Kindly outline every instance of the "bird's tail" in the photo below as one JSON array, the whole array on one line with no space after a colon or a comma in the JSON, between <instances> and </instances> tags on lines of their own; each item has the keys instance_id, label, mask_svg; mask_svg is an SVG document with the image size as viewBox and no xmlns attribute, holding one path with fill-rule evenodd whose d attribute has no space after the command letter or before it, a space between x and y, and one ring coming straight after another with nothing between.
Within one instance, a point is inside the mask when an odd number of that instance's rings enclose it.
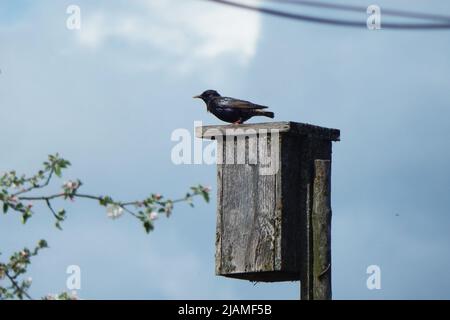
<instances>
[{"instance_id":1,"label":"bird's tail","mask_svg":"<svg viewBox=\"0 0 450 320\"><path fill-rule=\"evenodd\" d=\"M258 115L263 116L269 117L270 118L274 118L274 113L269 111L260 111L259 110Z\"/></svg>"}]
</instances>

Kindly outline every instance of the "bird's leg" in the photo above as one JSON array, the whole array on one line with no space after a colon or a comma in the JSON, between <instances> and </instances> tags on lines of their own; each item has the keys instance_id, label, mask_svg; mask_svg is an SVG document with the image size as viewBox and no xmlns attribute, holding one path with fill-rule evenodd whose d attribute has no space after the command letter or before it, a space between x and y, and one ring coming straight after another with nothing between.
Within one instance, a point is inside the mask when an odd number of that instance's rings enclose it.
<instances>
[{"instance_id":1,"label":"bird's leg","mask_svg":"<svg viewBox=\"0 0 450 320\"><path fill-rule=\"evenodd\" d=\"M240 119L233 123L233 124L237 125L242 124L242 120L240 117Z\"/></svg>"}]
</instances>

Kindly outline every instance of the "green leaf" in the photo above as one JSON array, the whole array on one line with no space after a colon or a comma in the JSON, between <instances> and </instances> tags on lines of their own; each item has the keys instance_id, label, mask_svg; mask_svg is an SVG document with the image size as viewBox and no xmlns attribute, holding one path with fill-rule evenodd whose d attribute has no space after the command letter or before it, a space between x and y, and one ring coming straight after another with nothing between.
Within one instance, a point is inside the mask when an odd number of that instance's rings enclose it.
<instances>
[{"instance_id":1,"label":"green leaf","mask_svg":"<svg viewBox=\"0 0 450 320\"><path fill-rule=\"evenodd\" d=\"M8 210L9 206L9 204L5 202L3 205L3 212L6 214Z\"/></svg>"},{"instance_id":2,"label":"green leaf","mask_svg":"<svg viewBox=\"0 0 450 320\"><path fill-rule=\"evenodd\" d=\"M104 196L106 197L100 197L99 201L100 205L105 206L109 205L107 204L112 204L113 202L112 198L108 196Z\"/></svg>"},{"instance_id":3,"label":"green leaf","mask_svg":"<svg viewBox=\"0 0 450 320\"><path fill-rule=\"evenodd\" d=\"M152 223L150 222L152 221L147 220L143 222L143 225L145 230L147 234L154 229L154 227Z\"/></svg>"},{"instance_id":4,"label":"green leaf","mask_svg":"<svg viewBox=\"0 0 450 320\"><path fill-rule=\"evenodd\" d=\"M46 240L42 239L38 242L38 246L41 248L48 248L48 244Z\"/></svg>"},{"instance_id":5,"label":"green leaf","mask_svg":"<svg viewBox=\"0 0 450 320\"><path fill-rule=\"evenodd\" d=\"M55 227L60 230L62 231L63 230L61 226L59 221L58 220L55 224Z\"/></svg>"},{"instance_id":6,"label":"green leaf","mask_svg":"<svg viewBox=\"0 0 450 320\"><path fill-rule=\"evenodd\" d=\"M28 211L23 212L22 217L22 223L25 224L26 224L27 220L31 217L31 213L27 210Z\"/></svg>"},{"instance_id":7,"label":"green leaf","mask_svg":"<svg viewBox=\"0 0 450 320\"><path fill-rule=\"evenodd\" d=\"M201 193L204 199L208 204L210 200L209 193L203 190L202 193Z\"/></svg>"},{"instance_id":8,"label":"green leaf","mask_svg":"<svg viewBox=\"0 0 450 320\"><path fill-rule=\"evenodd\" d=\"M55 174L59 177L61 177L61 167L57 164L55 164L54 169Z\"/></svg>"},{"instance_id":9,"label":"green leaf","mask_svg":"<svg viewBox=\"0 0 450 320\"><path fill-rule=\"evenodd\" d=\"M57 215L57 219L60 221L64 220L65 218L66 211L63 209L62 209L58 211Z\"/></svg>"}]
</instances>

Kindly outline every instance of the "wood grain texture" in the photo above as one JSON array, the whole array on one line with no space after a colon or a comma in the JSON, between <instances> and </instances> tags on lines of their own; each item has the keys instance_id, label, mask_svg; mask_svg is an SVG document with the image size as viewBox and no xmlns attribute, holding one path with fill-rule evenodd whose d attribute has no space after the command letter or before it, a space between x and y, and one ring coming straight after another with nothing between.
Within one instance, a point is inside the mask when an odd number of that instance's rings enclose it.
<instances>
[{"instance_id":1,"label":"wood grain texture","mask_svg":"<svg viewBox=\"0 0 450 320\"><path fill-rule=\"evenodd\" d=\"M313 188L312 223L313 253L313 300L330 300L332 295L331 278L331 218L332 214L331 207L331 160L315 160L315 172Z\"/></svg>"},{"instance_id":2,"label":"wood grain texture","mask_svg":"<svg viewBox=\"0 0 450 320\"><path fill-rule=\"evenodd\" d=\"M276 210L277 196L276 180L280 178L276 175L259 175L259 165L249 163L249 157L245 157L247 164L218 164L218 182L221 200L218 205L218 219L217 230L218 240L216 250L216 274L259 281L262 273L270 282L270 273L281 270L280 246L278 233L280 229L281 212ZM254 140L258 137L250 137L246 142L246 149L248 153L248 146L256 144ZM218 149L223 150L231 145L219 142ZM233 138L227 135L226 139ZM232 152L235 156L237 158L236 152Z\"/></svg>"},{"instance_id":3,"label":"wood grain texture","mask_svg":"<svg viewBox=\"0 0 450 320\"><path fill-rule=\"evenodd\" d=\"M264 124L209 126L196 128L196 136L211 140L216 135L225 134L220 139L216 139L218 144L217 150L219 159L232 158L234 162L217 163L217 190L216 275L256 281L301 281L301 299L314 299L314 242L313 233L315 163L316 159L331 160L331 142L339 140L339 130L291 122L276 122ZM280 163L280 169L274 174L262 175L259 170L263 164L247 152L257 146L258 150L267 148L267 153L272 153L272 140L262 143L260 138L265 135L256 134L260 129L267 131L275 129L279 130L278 142L280 147L277 157ZM246 155L238 154L243 150L236 147L244 142ZM230 132L225 129L237 127L242 130ZM246 136L242 141L242 135Z\"/></svg>"},{"instance_id":4,"label":"wood grain texture","mask_svg":"<svg viewBox=\"0 0 450 320\"><path fill-rule=\"evenodd\" d=\"M323 139L331 141L340 141L340 130L336 129L327 128L309 124L293 122L268 122L268 123L229 125L217 125L197 127L195 133L197 138L211 139L219 134L224 135L228 135L227 130L230 135L237 135L242 134L247 135L246 130L250 129L258 131L259 130L277 130L281 133L288 133L290 134L308 136L314 138ZM244 133L231 133L232 131L240 128Z\"/></svg>"}]
</instances>

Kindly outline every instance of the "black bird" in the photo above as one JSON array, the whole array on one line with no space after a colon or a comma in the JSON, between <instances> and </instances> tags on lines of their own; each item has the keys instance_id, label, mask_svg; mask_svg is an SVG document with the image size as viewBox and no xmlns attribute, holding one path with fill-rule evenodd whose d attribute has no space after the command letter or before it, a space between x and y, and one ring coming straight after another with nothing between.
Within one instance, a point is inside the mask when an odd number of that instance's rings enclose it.
<instances>
[{"instance_id":1,"label":"black bird","mask_svg":"<svg viewBox=\"0 0 450 320\"><path fill-rule=\"evenodd\" d=\"M274 118L274 112L261 110L269 107L260 105L248 101L236 99L228 97L222 97L216 90L208 90L199 95L192 97L195 98L200 98L206 103L207 111L213 113L218 118L223 121L235 124L241 124L254 116L264 116Z\"/></svg>"}]
</instances>

